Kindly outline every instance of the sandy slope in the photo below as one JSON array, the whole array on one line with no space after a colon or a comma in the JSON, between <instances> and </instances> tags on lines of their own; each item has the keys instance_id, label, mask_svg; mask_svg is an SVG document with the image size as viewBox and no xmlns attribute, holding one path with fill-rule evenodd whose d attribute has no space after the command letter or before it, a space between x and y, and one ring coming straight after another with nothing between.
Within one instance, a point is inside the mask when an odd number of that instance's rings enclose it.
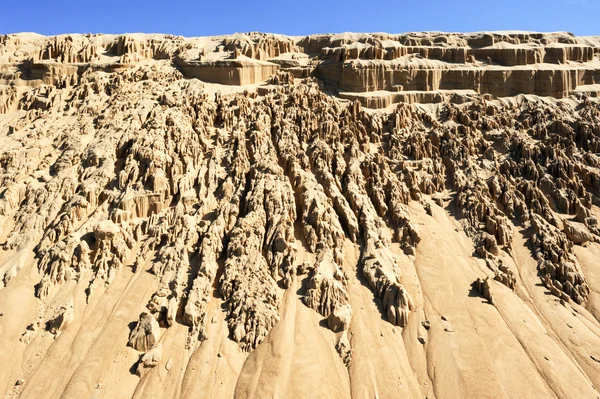
<instances>
[{"instance_id":1,"label":"sandy slope","mask_svg":"<svg viewBox=\"0 0 600 399\"><path fill-rule=\"evenodd\" d=\"M187 39L166 35L77 35L48 38L32 34L0 36L0 371L0 396L7 398L505 398L600 398L600 159L600 101L585 94L596 86L584 84L561 99L531 94L495 99L474 90L433 92L434 104L381 104L381 110L362 108L377 92L358 94L355 101L340 99L331 85L308 75L311 67L341 63L376 66L360 82L368 86L379 64L460 69L460 62L416 56L415 45L444 59L447 52L490 50L493 57L564 47L567 63L518 64L512 70L563 73L588 65L580 84L597 65L597 38L577 39L566 33L539 35L520 31L493 34L319 35L303 38L256 34ZM205 83L184 74L187 67L237 79L254 83L238 86ZM474 59L465 70L503 70ZM383 45L398 57L383 60ZM419 90L405 99L427 99Z\"/></svg>"},{"instance_id":2,"label":"sandy slope","mask_svg":"<svg viewBox=\"0 0 600 399\"><path fill-rule=\"evenodd\" d=\"M18 377L28 381L19 392L20 397L168 398L173 397L358 397L434 397L595 397L598 380L597 365L588 356L597 353L600 326L595 318L581 307L571 310L562 306L539 285L537 276L530 272L531 255L516 232L516 265L524 286L521 299L501 284L494 284L495 306L471 291L471 281L488 273L481 262L471 257L473 246L448 211L434 204L434 217L426 215L420 205L411 206L411 214L421 227L423 241L418 248L412 275L408 269L402 282L414 289L417 309L405 330L392 326L383 319L378 304L359 276L351 277L349 285L354 313L349 332L353 350L352 364L348 372L334 350L334 334L320 324L320 319L300 302L301 291L297 279L286 293L281 308L281 318L262 344L248 356L229 339L220 299L213 300L210 311L209 338L191 352L181 347L182 338L188 334L183 326L165 330L161 338L165 351L164 359L172 359L173 367L167 372L164 362L140 379L129 371L137 360L137 352L124 346L128 333L127 322L136 318L154 284L152 276L146 272L130 273L126 269L102 296L103 302L88 304L79 320L56 339L49 333L42 334L27 346L16 342L28 317L34 316L38 305L32 297L33 285L24 274L0 292L2 308L2 363L17 365L2 374L2 384L8 392ZM599 247L595 244L576 250L581 262L589 268ZM347 268L351 270L359 250L348 244ZM432 328L425 330L420 324L429 320ZM6 322L10 314L21 315L21 324L15 317ZM84 298L80 298L75 308L84 308ZM423 346L418 341L418 336L426 339Z\"/></svg>"}]
</instances>

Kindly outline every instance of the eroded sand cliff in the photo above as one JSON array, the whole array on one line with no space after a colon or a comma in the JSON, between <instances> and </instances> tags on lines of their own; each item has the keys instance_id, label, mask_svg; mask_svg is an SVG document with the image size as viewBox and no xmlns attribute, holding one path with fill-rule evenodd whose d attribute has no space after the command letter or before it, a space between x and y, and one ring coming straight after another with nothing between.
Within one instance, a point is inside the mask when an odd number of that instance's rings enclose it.
<instances>
[{"instance_id":1,"label":"eroded sand cliff","mask_svg":"<svg viewBox=\"0 0 600 399\"><path fill-rule=\"evenodd\" d=\"M474 34L353 34L294 37L253 33L223 37L185 38L166 35L69 35L50 38L27 33L0 37L0 394L22 398L331 397L374 398L525 397L600 398L600 229L598 222L600 199L600 75L600 40L561 34L506 32Z\"/></svg>"}]
</instances>

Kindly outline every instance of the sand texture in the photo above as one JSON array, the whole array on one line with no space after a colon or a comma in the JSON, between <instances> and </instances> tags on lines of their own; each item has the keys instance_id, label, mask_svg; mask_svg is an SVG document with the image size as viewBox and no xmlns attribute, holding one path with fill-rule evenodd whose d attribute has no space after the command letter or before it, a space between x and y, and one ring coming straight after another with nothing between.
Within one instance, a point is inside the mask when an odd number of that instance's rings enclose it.
<instances>
[{"instance_id":1,"label":"sand texture","mask_svg":"<svg viewBox=\"0 0 600 399\"><path fill-rule=\"evenodd\" d=\"M0 36L0 398L600 398L600 108L600 39L563 33L495 32L467 34L348 34L299 37L254 33L217 37L186 38L167 35L68 35L48 37L28 33Z\"/></svg>"}]
</instances>

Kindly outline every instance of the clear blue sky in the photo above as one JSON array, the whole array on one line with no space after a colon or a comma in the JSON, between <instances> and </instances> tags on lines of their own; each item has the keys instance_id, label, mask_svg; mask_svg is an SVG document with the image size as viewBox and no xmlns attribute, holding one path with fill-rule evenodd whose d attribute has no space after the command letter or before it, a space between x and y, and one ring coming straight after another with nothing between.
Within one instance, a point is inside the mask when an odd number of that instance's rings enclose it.
<instances>
[{"instance_id":1,"label":"clear blue sky","mask_svg":"<svg viewBox=\"0 0 600 399\"><path fill-rule=\"evenodd\" d=\"M134 32L157 33L168 33L187 36L217 35L238 32L258 31L298 35L347 31L360 32L383 32L396 33L431 30L468 32L486 30L504 30L569 31L578 35L600 35L600 0L361 0L336 1L310 0L289 2L272 0L241 1L187 0L160 1L156 0L0 0L0 33L32 31L47 35L66 33L130 33Z\"/></svg>"}]
</instances>

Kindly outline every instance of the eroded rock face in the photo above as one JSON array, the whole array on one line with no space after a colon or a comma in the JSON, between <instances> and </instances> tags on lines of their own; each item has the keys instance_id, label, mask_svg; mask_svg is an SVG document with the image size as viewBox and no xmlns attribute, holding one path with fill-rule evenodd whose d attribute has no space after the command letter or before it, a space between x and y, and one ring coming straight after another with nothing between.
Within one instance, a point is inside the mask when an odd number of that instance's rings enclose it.
<instances>
[{"instance_id":1,"label":"eroded rock face","mask_svg":"<svg viewBox=\"0 0 600 399\"><path fill-rule=\"evenodd\" d=\"M340 332L348 330L350 325L351 315L351 307L348 305L339 306L338 304L329 315L328 320L327 318L329 328L334 332Z\"/></svg>"},{"instance_id":2,"label":"eroded rock face","mask_svg":"<svg viewBox=\"0 0 600 399\"><path fill-rule=\"evenodd\" d=\"M362 285L395 331L408 326L419 310L421 293L416 285L407 284L401 267L417 260L428 225L415 219L415 207L430 219L445 212L458 220L474 251L488 276L475 281L474 288L495 307L492 278L515 291L522 282L508 260L514 259L515 236L527 238L540 281L557 298L585 306L592 292L572 246L598 242L600 232L594 210L600 191L599 101L573 92L576 85L561 76L572 67L580 85L595 83L596 73L584 74L574 62L595 65L590 48L569 35L450 35L445 39L427 39L418 35L327 35L293 39L274 35L251 34L203 41L161 35L149 37L72 36L31 39L19 45L11 35L0 40L0 138L0 214L4 254L33 254L40 275L35 294L45 304L64 298L56 293L84 288L88 303L106 294L120 277L150 273L155 283L141 302L146 307L129 336L128 345L144 354L139 364L140 375L160 362L162 330L180 324L188 326L187 348L208 338L209 307L220 301L230 336L245 352L257 348L279 321L284 295L298 296L335 336L335 347L347 367L352 360L352 319L359 311L353 303L351 284ZM365 109L361 100L348 101L330 94L330 82L362 90L390 89L391 82L404 82L406 90L436 91L446 83L455 91L470 82L487 80L502 95L512 95L515 90L557 97L573 94L566 102L525 97L493 99L481 84L460 101L437 93L440 104L426 108L402 102L385 110ZM232 83L245 87L220 91L193 76L185 66L215 68L228 59L249 75ZM520 71L509 83L485 77L484 63L501 64L503 68L542 64L536 71L553 84L542 89L525 85ZM76 320L72 304L32 322L21 340L29 344L44 321L57 336ZM16 262L0 266L2 287L12 283L24 265ZM253 75L243 65L269 62L269 73ZM537 46L508 51L500 42ZM559 71L545 65L557 60L567 64ZM28 85L3 85L4 80L23 83ZM10 61L5 54L21 49ZM564 43L564 52L550 45Z\"/></svg>"},{"instance_id":3,"label":"eroded rock face","mask_svg":"<svg viewBox=\"0 0 600 399\"><path fill-rule=\"evenodd\" d=\"M128 345L138 351L145 352L153 348L158 341L159 331L159 326L156 320L150 314L143 312L140 316L139 320L131 332L129 338Z\"/></svg>"},{"instance_id":4,"label":"eroded rock face","mask_svg":"<svg viewBox=\"0 0 600 399\"><path fill-rule=\"evenodd\" d=\"M49 323L48 328L50 332L58 337L61 333L67 329L73 321L75 317L73 303L69 301L69 303L61 307L58 311L56 315Z\"/></svg>"},{"instance_id":5,"label":"eroded rock face","mask_svg":"<svg viewBox=\"0 0 600 399\"><path fill-rule=\"evenodd\" d=\"M142 377L151 369L157 366L161 360L163 353L162 345L163 344L159 343L143 355L141 357L137 365L136 372L138 376Z\"/></svg>"},{"instance_id":6,"label":"eroded rock face","mask_svg":"<svg viewBox=\"0 0 600 399\"><path fill-rule=\"evenodd\" d=\"M481 296L488 300L490 304L494 305L494 301L490 280L488 276L487 278L483 279L479 278L473 283L473 287L478 291Z\"/></svg>"}]
</instances>

